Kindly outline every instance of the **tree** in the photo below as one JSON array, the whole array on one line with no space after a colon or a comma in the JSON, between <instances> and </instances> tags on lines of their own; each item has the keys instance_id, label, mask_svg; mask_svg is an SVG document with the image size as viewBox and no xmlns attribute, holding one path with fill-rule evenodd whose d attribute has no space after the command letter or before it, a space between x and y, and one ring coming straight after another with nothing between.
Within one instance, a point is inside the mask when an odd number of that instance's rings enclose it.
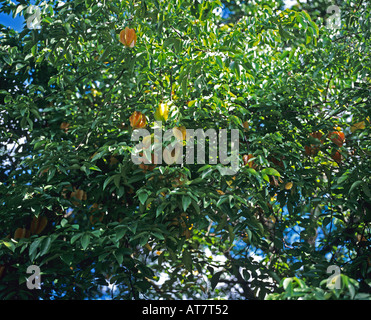
<instances>
[{"instance_id":1,"label":"tree","mask_svg":"<svg viewBox=\"0 0 371 320\"><path fill-rule=\"evenodd\" d=\"M258 4L246 15L224 17L218 14L219 1L89 1L63 1L35 2L40 11L40 21L29 11L30 1L2 1L2 12L25 16L25 29L19 33L2 26L0 65L1 140L0 231L0 298L6 299L97 299L106 295L116 299L144 299L149 298L184 299L369 299L371 194L370 189L370 87L370 7L345 0L341 5L341 29L331 29L315 23L307 12L299 9L281 11L282 2L268 1ZM130 157L137 142L131 140L134 129L147 128L150 132L156 118L163 121L162 133L167 129L215 129L239 130L239 170L233 175L222 175L222 163L135 164ZM32 264L41 269L41 290L31 290L26 287L27 269ZM340 270L330 284L328 270ZM29 19L41 28L26 28ZM184 136L184 146L191 142ZM336 279L342 279L338 289Z\"/></svg>"}]
</instances>

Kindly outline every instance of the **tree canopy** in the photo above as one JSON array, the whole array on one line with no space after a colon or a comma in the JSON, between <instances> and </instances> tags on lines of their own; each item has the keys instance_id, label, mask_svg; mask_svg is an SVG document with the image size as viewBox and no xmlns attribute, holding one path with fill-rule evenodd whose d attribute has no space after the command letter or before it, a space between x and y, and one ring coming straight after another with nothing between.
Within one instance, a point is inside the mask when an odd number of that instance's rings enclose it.
<instances>
[{"instance_id":1,"label":"tree canopy","mask_svg":"<svg viewBox=\"0 0 371 320\"><path fill-rule=\"evenodd\" d=\"M25 16L24 28L20 33L1 25L0 44L0 142L0 299L9 299L321 299L370 299L371 145L370 8L365 1L339 1L340 25L328 25L327 1L311 1L285 10L282 1L269 0L259 1L148 0L104 1L80 0L37 2L19 1L1 0L1 12ZM184 147L190 142L184 129L227 129L229 142L232 128L239 131L239 169L234 175L222 174L219 156L217 163L210 163L206 147L206 163L134 164L131 156L137 142L131 140L134 129L145 128L152 133L155 120L162 120L162 131L179 127ZM41 289L29 290L26 285L27 267L37 265L41 272Z\"/></svg>"}]
</instances>

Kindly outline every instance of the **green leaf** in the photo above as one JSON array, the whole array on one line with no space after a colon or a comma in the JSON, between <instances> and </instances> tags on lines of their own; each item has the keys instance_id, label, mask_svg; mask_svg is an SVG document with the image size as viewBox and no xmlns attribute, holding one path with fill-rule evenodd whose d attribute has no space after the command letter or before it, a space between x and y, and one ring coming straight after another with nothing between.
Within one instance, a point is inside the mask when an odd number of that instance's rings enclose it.
<instances>
[{"instance_id":1,"label":"green leaf","mask_svg":"<svg viewBox=\"0 0 371 320\"><path fill-rule=\"evenodd\" d=\"M81 238L81 245L84 251L85 250L86 250L90 242L90 235L89 233L85 233Z\"/></svg>"},{"instance_id":2,"label":"green leaf","mask_svg":"<svg viewBox=\"0 0 371 320\"><path fill-rule=\"evenodd\" d=\"M50 168L50 170L48 170L47 182L49 182L54 176L56 172L56 168L55 167L51 167L53 168Z\"/></svg>"},{"instance_id":3,"label":"green leaf","mask_svg":"<svg viewBox=\"0 0 371 320\"><path fill-rule=\"evenodd\" d=\"M309 14L305 11L301 11L300 13L305 16L307 21L309 22L313 21L312 20Z\"/></svg>"},{"instance_id":4,"label":"green leaf","mask_svg":"<svg viewBox=\"0 0 371 320\"><path fill-rule=\"evenodd\" d=\"M114 176L110 176L107 178L106 179L103 184L103 190L105 190L105 189L110 182L116 177Z\"/></svg>"},{"instance_id":5,"label":"green leaf","mask_svg":"<svg viewBox=\"0 0 371 320\"><path fill-rule=\"evenodd\" d=\"M68 34L72 33L72 29L70 23L65 23L64 25L65 29Z\"/></svg>"},{"instance_id":6,"label":"green leaf","mask_svg":"<svg viewBox=\"0 0 371 320\"><path fill-rule=\"evenodd\" d=\"M121 174L116 174L118 175L115 175L113 179L114 183L118 190L120 187Z\"/></svg>"},{"instance_id":7,"label":"green leaf","mask_svg":"<svg viewBox=\"0 0 371 320\"><path fill-rule=\"evenodd\" d=\"M348 173L347 172L345 173L340 177L338 178L337 182L338 184L342 184L342 182L346 181L349 177Z\"/></svg>"},{"instance_id":8,"label":"green leaf","mask_svg":"<svg viewBox=\"0 0 371 320\"><path fill-rule=\"evenodd\" d=\"M306 36L306 45L308 45L311 41L312 39L311 34L307 33Z\"/></svg>"},{"instance_id":9,"label":"green leaf","mask_svg":"<svg viewBox=\"0 0 371 320\"><path fill-rule=\"evenodd\" d=\"M76 242L76 240L78 240L81 236L83 234L80 233L75 235L71 238L70 243L72 244Z\"/></svg>"},{"instance_id":10,"label":"green leaf","mask_svg":"<svg viewBox=\"0 0 371 320\"><path fill-rule=\"evenodd\" d=\"M13 252L14 252L15 248L15 244L13 242L7 241L3 241L2 243L9 249Z\"/></svg>"},{"instance_id":11,"label":"green leaf","mask_svg":"<svg viewBox=\"0 0 371 320\"><path fill-rule=\"evenodd\" d=\"M134 234L136 233L137 225L138 227L138 223L139 222L135 221L130 225L128 226L129 230Z\"/></svg>"},{"instance_id":12,"label":"green leaf","mask_svg":"<svg viewBox=\"0 0 371 320\"><path fill-rule=\"evenodd\" d=\"M51 237L46 237L42 243L41 248L40 256L41 256L45 255L49 251L52 241Z\"/></svg>"},{"instance_id":13,"label":"green leaf","mask_svg":"<svg viewBox=\"0 0 371 320\"><path fill-rule=\"evenodd\" d=\"M226 195L224 195L220 197L216 205L219 207L224 203L229 200L229 197Z\"/></svg>"},{"instance_id":14,"label":"green leaf","mask_svg":"<svg viewBox=\"0 0 371 320\"><path fill-rule=\"evenodd\" d=\"M16 69L17 71L21 69L26 66L26 64L18 63L16 65Z\"/></svg>"},{"instance_id":15,"label":"green leaf","mask_svg":"<svg viewBox=\"0 0 371 320\"><path fill-rule=\"evenodd\" d=\"M362 183L362 180L357 180L359 181L354 182L350 188L348 192L348 194L351 194L352 191Z\"/></svg>"},{"instance_id":16,"label":"green leaf","mask_svg":"<svg viewBox=\"0 0 371 320\"><path fill-rule=\"evenodd\" d=\"M178 54L182 51L182 47L183 41L182 41L179 39L175 39L174 42L174 47L176 51L177 55Z\"/></svg>"},{"instance_id":17,"label":"green leaf","mask_svg":"<svg viewBox=\"0 0 371 320\"><path fill-rule=\"evenodd\" d=\"M282 285L284 290L289 291L291 290L292 284L293 279L291 278L285 278L283 281Z\"/></svg>"},{"instance_id":18,"label":"green leaf","mask_svg":"<svg viewBox=\"0 0 371 320\"><path fill-rule=\"evenodd\" d=\"M7 94L4 98L4 101L6 104L11 102L12 100L12 99L11 95Z\"/></svg>"},{"instance_id":19,"label":"green leaf","mask_svg":"<svg viewBox=\"0 0 371 320\"><path fill-rule=\"evenodd\" d=\"M302 27L306 29L308 25L307 24L304 20L302 16L301 17L300 13L298 13L297 18L297 19L302 26Z\"/></svg>"},{"instance_id":20,"label":"green leaf","mask_svg":"<svg viewBox=\"0 0 371 320\"><path fill-rule=\"evenodd\" d=\"M29 248L29 256L31 261L33 261L36 255L36 253L42 239L43 238L39 238L35 240L34 240L31 244Z\"/></svg>"},{"instance_id":21,"label":"green leaf","mask_svg":"<svg viewBox=\"0 0 371 320\"><path fill-rule=\"evenodd\" d=\"M153 235L160 240L164 240L165 239L162 233L158 232L153 232Z\"/></svg>"},{"instance_id":22,"label":"green leaf","mask_svg":"<svg viewBox=\"0 0 371 320\"><path fill-rule=\"evenodd\" d=\"M32 56L34 56L35 58L37 51L37 44L35 44L31 49Z\"/></svg>"},{"instance_id":23,"label":"green leaf","mask_svg":"<svg viewBox=\"0 0 371 320\"><path fill-rule=\"evenodd\" d=\"M370 200L371 198L371 193L369 188L367 184L368 183L363 182L362 185L363 190L366 195Z\"/></svg>"},{"instance_id":24,"label":"green leaf","mask_svg":"<svg viewBox=\"0 0 371 320\"><path fill-rule=\"evenodd\" d=\"M139 234L141 234L141 236L139 241L139 245L142 246L146 245L148 241L149 237L149 234L147 232L143 232Z\"/></svg>"},{"instance_id":25,"label":"green leaf","mask_svg":"<svg viewBox=\"0 0 371 320\"><path fill-rule=\"evenodd\" d=\"M101 59L99 60L104 62L104 60L108 57L112 50L112 46L108 46L103 53L100 58Z\"/></svg>"},{"instance_id":26,"label":"green leaf","mask_svg":"<svg viewBox=\"0 0 371 320\"><path fill-rule=\"evenodd\" d=\"M126 233L127 232L127 228L125 227L118 227L116 230L115 236L115 240L116 242L120 240Z\"/></svg>"},{"instance_id":27,"label":"green leaf","mask_svg":"<svg viewBox=\"0 0 371 320\"><path fill-rule=\"evenodd\" d=\"M62 222L60 223L62 227L66 227L65 226L68 222L68 220L64 218L60 221Z\"/></svg>"},{"instance_id":28,"label":"green leaf","mask_svg":"<svg viewBox=\"0 0 371 320\"><path fill-rule=\"evenodd\" d=\"M145 205L147 199L149 195L148 194L146 191L142 191L144 192L140 192L138 195L138 197L142 205Z\"/></svg>"},{"instance_id":29,"label":"green leaf","mask_svg":"<svg viewBox=\"0 0 371 320\"><path fill-rule=\"evenodd\" d=\"M90 165L89 170L92 170L102 172L102 170L98 167L94 165L95 166L91 166Z\"/></svg>"},{"instance_id":30,"label":"green leaf","mask_svg":"<svg viewBox=\"0 0 371 320\"><path fill-rule=\"evenodd\" d=\"M142 280L141 281L137 281L135 284L135 288L136 286L139 290L140 291L144 292L148 290L152 285L148 281Z\"/></svg>"},{"instance_id":31,"label":"green leaf","mask_svg":"<svg viewBox=\"0 0 371 320\"><path fill-rule=\"evenodd\" d=\"M166 38L163 43L163 46L164 48L169 47L174 43L174 38L170 37L168 38Z\"/></svg>"},{"instance_id":32,"label":"green leaf","mask_svg":"<svg viewBox=\"0 0 371 320\"><path fill-rule=\"evenodd\" d=\"M105 150L103 150L94 155L92 159L91 160L92 162L97 161L95 160L102 158L105 154L106 156L107 151Z\"/></svg>"},{"instance_id":33,"label":"green leaf","mask_svg":"<svg viewBox=\"0 0 371 320\"><path fill-rule=\"evenodd\" d=\"M233 243L235 236L233 228L231 225L228 225L229 240L231 244L232 243Z\"/></svg>"},{"instance_id":34,"label":"green leaf","mask_svg":"<svg viewBox=\"0 0 371 320\"><path fill-rule=\"evenodd\" d=\"M185 213L187 209L191 203L191 198L189 196L185 195L182 196L182 202L183 210Z\"/></svg>"},{"instance_id":35,"label":"green leaf","mask_svg":"<svg viewBox=\"0 0 371 320\"><path fill-rule=\"evenodd\" d=\"M291 61L293 56L294 56L295 53L297 49L297 47L295 48L291 48L291 50L289 56L289 61Z\"/></svg>"},{"instance_id":36,"label":"green leaf","mask_svg":"<svg viewBox=\"0 0 371 320\"><path fill-rule=\"evenodd\" d=\"M313 29L313 33L317 38L319 35L319 29L317 25L314 21L311 21L310 23L312 31Z\"/></svg>"},{"instance_id":37,"label":"green leaf","mask_svg":"<svg viewBox=\"0 0 371 320\"><path fill-rule=\"evenodd\" d=\"M219 56L215 56L215 59L220 69L223 69L224 67L222 60Z\"/></svg>"},{"instance_id":38,"label":"green leaf","mask_svg":"<svg viewBox=\"0 0 371 320\"><path fill-rule=\"evenodd\" d=\"M186 95L187 91L188 81L187 77L184 77L181 83L182 92L184 96Z\"/></svg>"},{"instance_id":39,"label":"green leaf","mask_svg":"<svg viewBox=\"0 0 371 320\"><path fill-rule=\"evenodd\" d=\"M223 271L218 271L220 272L216 272L212 277L210 283L211 281L211 289L214 290L220 279L220 277L223 273Z\"/></svg>"},{"instance_id":40,"label":"green leaf","mask_svg":"<svg viewBox=\"0 0 371 320\"><path fill-rule=\"evenodd\" d=\"M164 202L162 203L157 207L156 212L156 217L158 217L161 213L162 215L163 210L164 210L168 203Z\"/></svg>"},{"instance_id":41,"label":"green leaf","mask_svg":"<svg viewBox=\"0 0 371 320\"><path fill-rule=\"evenodd\" d=\"M49 24L53 22L53 20L49 17L44 17L42 20L42 22L47 23Z\"/></svg>"},{"instance_id":42,"label":"green leaf","mask_svg":"<svg viewBox=\"0 0 371 320\"><path fill-rule=\"evenodd\" d=\"M120 252L115 252L114 255L116 259L118 264L121 265L123 262L124 258L122 253Z\"/></svg>"},{"instance_id":43,"label":"green leaf","mask_svg":"<svg viewBox=\"0 0 371 320\"><path fill-rule=\"evenodd\" d=\"M188 250L184 250L183 255L183 259L182 259L186 269L191 272L192 270L192 258L191 254Z\"/></svg>"},{"instance_id":44,"label":"green leaf","mask_svg":"<svg viewBox=\"0 0 371 320\"><path fill-rule=\"evenodd\" d=\"M277 176L280 177L280 174L276 169L272 168L266 168L261 171L262 175L266 174L267 175Z\"/></svg>"}]
</instances>

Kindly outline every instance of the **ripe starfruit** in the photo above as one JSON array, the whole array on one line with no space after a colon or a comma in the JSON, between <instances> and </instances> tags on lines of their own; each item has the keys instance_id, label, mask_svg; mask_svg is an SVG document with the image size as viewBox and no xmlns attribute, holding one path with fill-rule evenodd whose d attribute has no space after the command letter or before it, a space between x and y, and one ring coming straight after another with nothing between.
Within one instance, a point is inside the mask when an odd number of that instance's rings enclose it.
<instances>
[{"instance_id":1,"label":"ripe starfruit","mask_svg":"<svg viewBox=\"0 0 371 320\"><path fill-rule=\"evenodd\" d=\"M308 145L305 146L305 151L306 155L311 156L316 156L320 148L319 145L317 145L311 144L310 146ZM321 132L317 131L318 132L312 132L309 136L313 138L319 140L319 143L323 144L323 137L322 139L323 134Z\"/></svg>"},{"instance_id":2,"label":"ripe starfruit","mask_svg":"<svg viewBox=\"0 0 371 320\"><path fill-rule=\"evenodd\" d=\"M335 131L331 132L328 136L334 144L335 143L338 147L342 147L342 146L345 140L345 136L343 132L342 131L341 132L339 127L335 128L338 131Z\"/></svg>"},{"instance_id":3,"label":"ripe starfruit","mask_svg":"<svg viewBox=\"0 0 371 320\"><path fill-rule=\"evenodd\" d=\"M167 103L161 103L157 109L154 115L156 121L160 121L163 122L167 121L169 114L169 107Z\"/></svg>"},{"instance_id":4,"label":"ripe starfruit","mask_svg":"<svg viewBox=\"0 0 371 320\"><path fill-rule=\"evenodd\" d=\"M124 44L126 47L130 47L131 48L135 46L137 38L136 34L134 29L131 29L127 27L125 29L120 32L120 42Z\"/></svg>"},{"instance_id":5,"label":"ripe starfruit","mask_svg":"<svg viewBox=\"0 0 371 320\"><path fill-rule=\"evenodd\" d=\"M175 137L179 140L184 140L182 141L186 140L186 130L185 126L181 126L173 128L173 133Z\"/></svg>"},{"instance_id":6,"label":"ripe starfruit","mask_svg":"<svg viewBox=\"0 0 371 320\"><path fill-rule=\"evenodd\" d=\"M254 168L255 169L256 167L253 160L249 160L253 158L254 158L253 154L247 154L249 155L244 155L243 158L243 162L246 167L247 164L250 168Z\"/></svg>"},{"instance_id":7,"label":"ripe starfruit","mask_svg":"<svg viewBox=\"0 0 371 320\"><path fill-rule=\"evenodd\" d=\"M32 222L31 221L30 231L32 235L37 234L37 235L41 233L45 228L48 222L47 218L44 216L40 216L38 217L34 216Z\"/></svg>"},{"instance_id":8,"label":"ripe starfruit","mask_svg":"<svg viewBox=\"0 0 371 320\"><path fill-rule=\"evenodd\" d=\"M146 126L146 119L145 115L138 111L134 111L132 115L131 115L129 119L131 127L134 129L143 128Z\"/></svg>"},{"instance_id":9,"label":"ripe starfruit","mask_svg":"<svg viewBox=\"0 0 371 320\"><path fill-rule=\"evenodd\" d=\"M15 231L14 235L14 239L16 239L29 238L30 236L30 231L25 228L17 228Z\"/></svg>"}]
</instances>

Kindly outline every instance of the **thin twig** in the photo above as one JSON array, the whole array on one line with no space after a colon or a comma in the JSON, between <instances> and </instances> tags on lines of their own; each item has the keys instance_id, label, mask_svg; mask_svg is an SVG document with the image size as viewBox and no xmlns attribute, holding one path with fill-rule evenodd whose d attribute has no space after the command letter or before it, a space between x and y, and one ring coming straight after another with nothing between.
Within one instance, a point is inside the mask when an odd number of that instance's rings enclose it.
<instances>
[{"instance_id":1,"label":"thin twig","mask_svg":"<svg viewBox=\"0 0 371 320\"><path fill-rule=\"evenodd\" d=\"M172 31L176 31L174 32L178 34L177 35L182 39L185 40L183 36L172 26L170 27L174 30Z\"/></svg>"}]
</instances>

